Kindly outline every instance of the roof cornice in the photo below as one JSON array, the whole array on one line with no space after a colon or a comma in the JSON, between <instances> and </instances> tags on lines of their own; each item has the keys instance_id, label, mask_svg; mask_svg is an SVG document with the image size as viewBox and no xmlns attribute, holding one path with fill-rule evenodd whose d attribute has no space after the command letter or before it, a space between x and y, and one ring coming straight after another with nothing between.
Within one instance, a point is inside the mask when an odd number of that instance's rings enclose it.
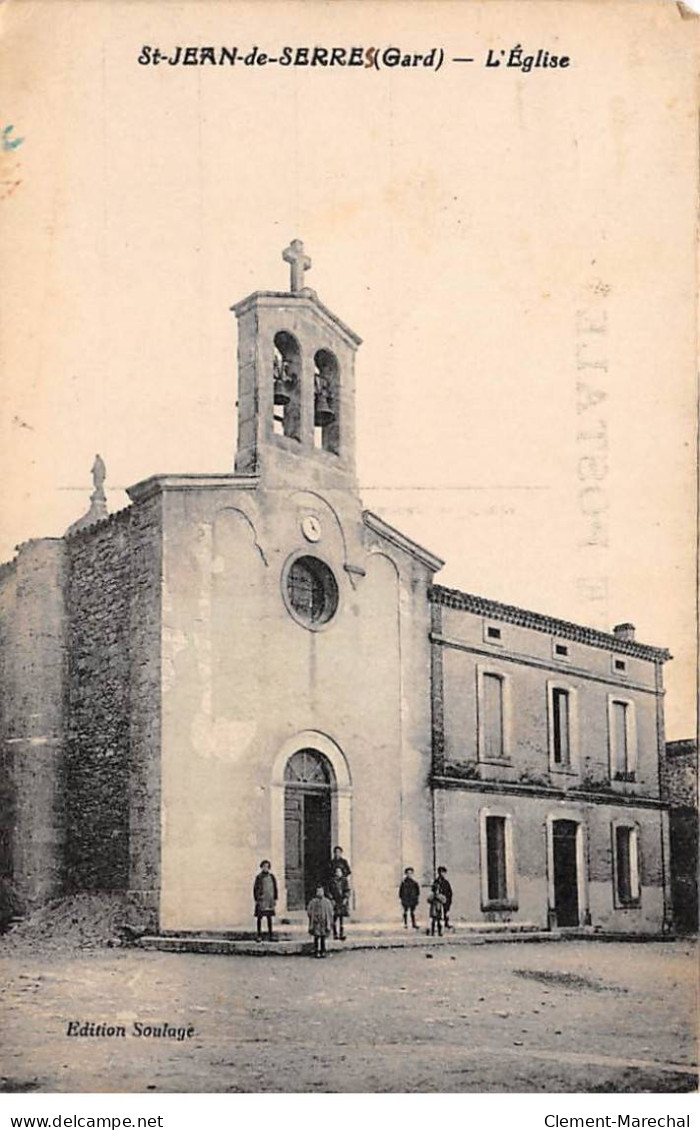
<instances>
[{"instance_id":1,"label":"roof cornice","mask_svg":"<svg viewBox=\"0 0 700 1130\"><path fill-rule=\"evenodd\" d=\"M302 292L298 293L271 291L256 291L229 308L239 317L245 313L254 306L292 306L310 309L321 315L323 320L330 323L331 328L340 333L350 347L355 349L362 343L362 339L336 315L327 307L323 304L314 291L306 287Z\"/></svg>"},{"instance_id":2,"label":"roof cornice","mask_svg":"<svg viewBox=\"0 0 700 1130\"><path fill-rule=\"evenodd\" d=\"M672 658L668 650L634 641L628 641L609 633L514 606L506 605L496 601L434 584L429 591L429 599L432 603L489 617L610 651L614 651L656 662L663 662Z\"/></svg>"},{"instance_id":3,"label":"roof cornice","mask_svg":"<svg viewBox=\"0 0 700 1130\"><path fill-rule=\"evenodd\" d=\"M172 474L154 475L127 488L126 493L133 502L140 502L159 494L173 491L212 490L230 489L243 490L255 490L259 483L259 476L232 474Z\"/></svg>"}]
</instances>

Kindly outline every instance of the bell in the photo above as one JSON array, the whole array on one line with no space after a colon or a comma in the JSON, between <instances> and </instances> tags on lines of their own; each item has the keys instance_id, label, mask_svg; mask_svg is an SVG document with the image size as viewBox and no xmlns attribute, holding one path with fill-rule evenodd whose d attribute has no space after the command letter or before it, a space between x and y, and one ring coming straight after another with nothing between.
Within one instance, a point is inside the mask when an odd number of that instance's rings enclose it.
<instances>
[{"instance_id":1,"label":"bell","mask_svg":"<svg viewBox=\"0 0 700 1130\"><path fill-rule=\"evenodd\" d=\"M290 402L290 397L288 389L294 381L288 370L287 362L275 358L273 368L273 404L284 406Z\"/></svg>"},{"instance_id":2,"label":"bell","mask_svg":"<svg viewBox=\"0 0 700 1130\"><path fill-rule=\"evenodd\" d=\"M314 424L318 427L324 427L332 423L335 418L335 414L331 408L326 391L322 389L315 398L314 409Z\"/></svg>"},{"instance_id":3,"label":"bell","mask_svg":"<svg viewBox=\"0 0 700 1130\"><path fill-rule=\"evenodd\" d=\"M273 401L275 405L286 406L290 401L290 397L285 387L284 381L281 376L275 375L273 391Z\"/></svg>"}]
</instances>

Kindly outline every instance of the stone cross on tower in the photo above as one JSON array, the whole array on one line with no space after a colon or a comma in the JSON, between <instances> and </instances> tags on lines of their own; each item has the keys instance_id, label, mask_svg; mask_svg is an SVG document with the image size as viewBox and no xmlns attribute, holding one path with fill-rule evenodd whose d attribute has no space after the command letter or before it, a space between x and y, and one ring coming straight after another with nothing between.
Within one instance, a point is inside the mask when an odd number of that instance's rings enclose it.
<instances>
[{"instance_id":1,"label":"stone cross on tower","mask_svg":"<svg viewBox=\"0 0 700 1130\"><path fill-rule=\"evenodd\" d=\"M303 241L296 239L291 242L290 246L283 251L282 256L285 262L289 263L291 268L291 284L290 288L292 293L300 293L304 287L304 273L311 268L312 262L310 258L304 254Z\"/></svg>"}]
</instances>

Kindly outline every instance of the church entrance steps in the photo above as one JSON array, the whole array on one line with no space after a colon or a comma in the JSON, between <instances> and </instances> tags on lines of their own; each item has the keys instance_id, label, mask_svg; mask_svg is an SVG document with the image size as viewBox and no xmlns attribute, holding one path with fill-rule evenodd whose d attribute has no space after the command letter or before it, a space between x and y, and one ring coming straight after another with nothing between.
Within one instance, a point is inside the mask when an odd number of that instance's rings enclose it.
<instances>
[{"instance_id":1,"label":"church entrance steps","mask_svg":"<svg viewBox=\"0 0 700 1130\"><path fill-rule=\"evenodd\" d=\"M391 948L430 948L459 945L480 945L496 942L554 941L562 938L560 932L541 929L531 924L461 924L441 937L428 935L424 929L412 931L388 929L386 925L354 924L346 929L346 940L328 939L329 950L333 952L356 950ZM253 934L240 932L205 933L197 932L177 934L171 933L142 937L138 944L144 948L170 952L186 952L224 954L243 954L255 956L305 954L312 952L313 944L307 932L300 927L285 926L271 941L265 940L258 942Z\"/></svg>"},{"instance_id":2,"label":"church entrance steps","mask_svg":"<svg viewBox=\"0 0 700 1130\"><path fill-rule=\"evenodd\" d=\"M530 922L466 922L458 921L445 932L444 937L458 938L466 934L518 934L544 931L544 927ZM346 921L343 928L348 937L369 936L395 936L404 940L417 936L425 936L427 928L425 922L414 930L393 922ZM244 925L226 930L199 930L187 931L163 930L159 936L166 937L179 935L225 938L233 940L254 940L254 932ZM292 940L300 936L308 937L306 916L302 917L277 919L274 924L275 936L280 939Z\"/></svg>"}]
</instances>

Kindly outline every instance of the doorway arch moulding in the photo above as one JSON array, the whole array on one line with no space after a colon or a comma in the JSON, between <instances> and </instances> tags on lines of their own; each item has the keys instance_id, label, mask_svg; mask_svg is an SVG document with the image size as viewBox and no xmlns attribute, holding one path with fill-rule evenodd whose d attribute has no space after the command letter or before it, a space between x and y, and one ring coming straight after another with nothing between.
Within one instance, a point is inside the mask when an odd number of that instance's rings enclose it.
<instances>
[{"instance_id":1,"label":"doorway arch moulding","mask_svg":"<svg viewBox=\"0 0 700 1130\"><path fill-rule=\"evenodd\" d=\"M278 914L287 915L287 906L285 840L285 768L294 754L303 750L315 750L325 756L332 767L334 779L332 792L331 827L332 844L341 844L348 859L353 860L352 827L352 781L346 757L338 744L328 735L316 730L304 730L287 739L280 749L273 764L270 789L271 807L271 831L270 850L273 869L280 878L279 891Z\"/></svg>"}]
</instances>

